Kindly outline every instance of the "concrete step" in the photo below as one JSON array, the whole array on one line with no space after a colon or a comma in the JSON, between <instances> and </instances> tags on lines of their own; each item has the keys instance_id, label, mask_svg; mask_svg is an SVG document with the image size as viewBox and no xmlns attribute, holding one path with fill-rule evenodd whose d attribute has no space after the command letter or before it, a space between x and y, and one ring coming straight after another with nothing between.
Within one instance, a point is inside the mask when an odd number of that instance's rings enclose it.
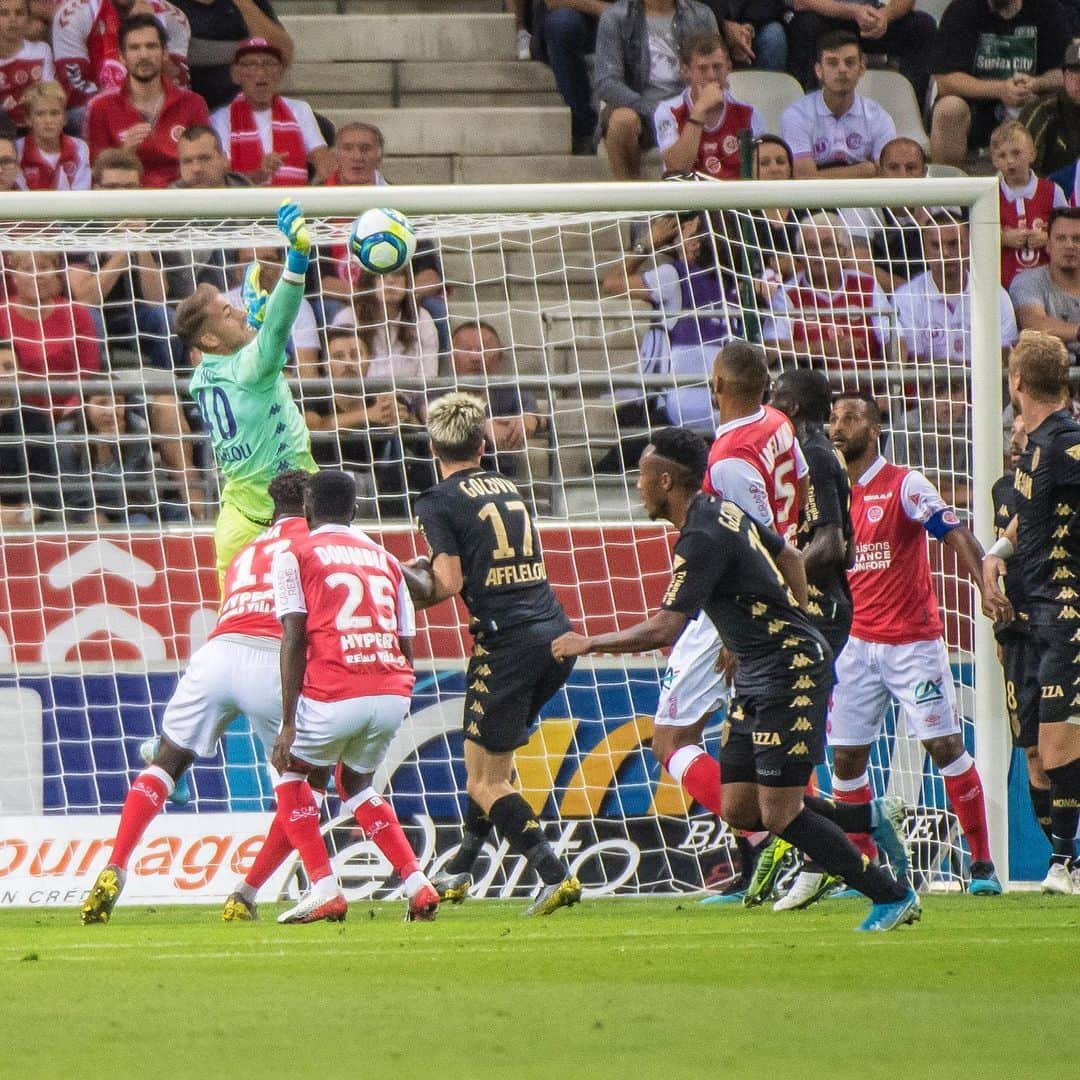
<instances>
[{"instance_id":1,"label":"concrete step","mask_svg":"<svg viewBox=\"0 0 1080 1080\"><path fill-rule=\"evenodd\" d=\"M502 0L275 0L274 9L278 16L343 14L382 15L389 14L452 14L460 12L498 14L503 11Z\"/></svg>"},{"instance_id":2,"label":"concrete step","mask_svg":"<svg viewBox=\"0 0 1080 1080\"><path fill-rule=\"evenodd\" d=\"M564 153L555 155L505 156L464 156L460 159L459 182L465 183L586 182L611 181L611 172L607 161L594 156L573 156Z\"/></svg>"},{"instance_id":3,"label":"concrete step","mask_svg":"<svg viewBox=\"0 0 1080 1080\"><path fill-rule=\"evenodd\" d=\"M371 62L342 61L330 62L299 61L291 66L286 77L287 90L310 100L312 95L351 94L419 95L454 94L498 94L541 95L557 93L553 77L548 66L534 62L506 61L466 61L434 65L428 62L393 61Z\"/></svg>"},{"instance_id":4,"label":"concrete step","mask_svg":"<svg viewBox=\"0 0 1080 1080\"><path fill-rule=\"evenodd\" d=\"M391 155L386 157L384 172L391 183L467 183L472 184L495 183L546 183L606 181L612 179L606 161L599 161L596 157L572 156L568 154L522 154L496 157L487 155L454 155L443 158Z\"/></svg>"},{"instance_id":5,"label":"concrete step","mask_svg":"<svg viewBox=\"0 0 1080 1080\"><path fill-rule=\"evenodd\" d=\"M478 108L452 108L372 109L368 110L326 109L322 112L337 126L358 119L378 125L383 131L388 148L400 156L413 149L419 155L540 155L564 153L570 146L570 117L567 108L541 107Z\"/></svg>"},{"instance_id":6,"label":"concrete step","mask_svg":"<svg viewBox=\"0 0 1080 1080\"><path fill-rule=\"evenodd\" d=\"M335 91L331 93L303 92L297 94L319 111L334 109L368 109L400 107L405 108L449 108L469 109L509 107L526 108L537 106L555 108L564 105L556 92L500 92L446 93L402 94L396 100L392 94L363 92L353 93Z\"/></svg>"},{"instance_id":7,"label":"concrete step","mask_svg":"<svg viewBox=\"0 0 1080 1080\"><path fill-rule=\"evenodd\" d=\"M295 60L312 62L353 61L362 56L367 62L390 60L433 61L441 65L457 61L482 60L513 60L515 56L515 30L512 16L505 14L395 14L384 15L347 15L329 18L324 15L293 15L280 19L296 43Z\"/></svg>"}]
</instances>

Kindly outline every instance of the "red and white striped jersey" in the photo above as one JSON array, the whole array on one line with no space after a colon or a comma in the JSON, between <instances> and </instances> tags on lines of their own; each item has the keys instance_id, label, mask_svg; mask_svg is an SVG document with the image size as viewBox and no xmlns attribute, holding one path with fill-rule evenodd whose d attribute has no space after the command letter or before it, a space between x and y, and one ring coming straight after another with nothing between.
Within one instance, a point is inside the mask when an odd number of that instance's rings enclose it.
<instances>
[{"instance_id":1,"label":"red and white striped jersey","mask_svg":"<svg viewBox=\"0 0 1080 1080\"><path fill-rule=\"evenodd\" d=\"M13 124L18 128L26 127L28 123L21 101L25 92L33 83L55 80L55 71L52 52L47 43L25 41L12 56L0 60L0 111L6 113Z\"/></svg>"},{"instance_id":2,"label":"red and white striped jersey","mask_svg":"<svg viewBox=\"0 0 1080 1080\"><path fill-rule=\"evenodd\" d=\"M275 606L279 619L296 612L307 614L307 662L302 690L305 697L320 701L341 701L361 697L384 695L410 696L416 677L401 648L401 638L415 636L415 613L400 565L392 555L359 530L343 525L324 525L275 559L273 567Z\"/></svg>"},{"instance_id":3,"label":"red and white striped jersey","mask_svg":"<svg viewBox=\"0 0 1080 1080\"><path fill-rule=\"evenodd\" d=\"M702 127L698 151L693 170L723 180L738 179L740 175L740 132L749 130L755 138L765 130L764 118L754 106L735 100L725 92L724 108L716 125ZM655 111L654 122L658 148L663 152L676 144L694 108L688 88L680 95L662 101Z\"/></svg>"},{"instance_id":4,"label":"red and white striped jersey","mask_svg":"<svg viewBox=\"0 0 1080 1080\"><path fill-rule=\"evenodd\" d=\"M710 450L706 475L702 486L705 493L732 501L755 520L771 528L792 543L798 527L800 509L799 482L809 471L789 417L766 404L753 414L721 425Z\"/></svg>"},{"instance_id":5,"label":"red and white striped jersey","mask_svg":"<svg viewBox=\"0 0 1080 1080\"><path fill-rule=\"evenodd\" d=\"M1001 228L1047 228L1053 208L1068 206L1068 201L1060 187L1051 180L1037 177L1033 171L1025 188L1019 190L1008 187L1002 178L999 184L999 207ZM1006 289L1019 271L1035 268L1049 261L1046 249L1009 248L1001 246L1001 283Z\"/></svg>"},{"instance_id":6,"label":"red and white striped jersey","mask_svg":"<svg viewBox=\"0 0 1080 1080\"><path fill-rule=\"evenodd\" d=\"M226 572L223 589L223 599L217 623L208 637L212 638L225 634L235 634L280 639L282 634L281 624L274 610L272 567L276 555L290 549L293 543L309 535L307 523L303 517L283 517L234 556Z\"/></svg>"},{"instance_id":7,"label":"red and white striped jersey","mask_svg":"<svg viewBox=\"0 0 1080 1080\"><path fill-rule=\"evenodd\" d=\"M836 291L817 290L802 273L774 294L770 315L763 321L762 334L764 341L788 345L797 354L811 357L818 364L823 360L830 371L839 372L869 371L872 362L883 356L887 317L890 307L888 300L874 277L849 268L844 270Z\"/></svg>"},{"instance_id":8,"label":"red and white striped jersey","mask_svg":"<svg viewBox=\"0 0 1080 1080\"><path fill-rule=\"evenodd\" d=\"M879 456L853 486L851 513L855 546L855 566L847 572L855 610L850 634L868 642L894 644L936 639L942 635L943 627L932 582L926 535L931 526L937 536L960 524L955 512L943 499L931 482L919 471L892 464Z\"/></svg>"}]
</instances>

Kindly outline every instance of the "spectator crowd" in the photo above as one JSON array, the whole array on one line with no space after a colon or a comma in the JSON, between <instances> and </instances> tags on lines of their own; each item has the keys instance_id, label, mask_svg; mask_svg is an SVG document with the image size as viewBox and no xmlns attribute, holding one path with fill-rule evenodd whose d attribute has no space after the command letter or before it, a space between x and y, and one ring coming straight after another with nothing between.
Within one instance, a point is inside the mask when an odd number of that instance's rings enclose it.
<instances>
[{"instance_id":1,"label":"spectator crowd","mask_svg":"<svg viewBox=\"0 0 1080 1080\"><path fill-rule=\"evenodd\" d=\"M1028 326L1059 335L1075 355L1080 349L1080 45L1073 41L1080 9L1051 0L951 0L938 24L910 0L877 5L848 0L538 0L516 4L522 50L547 61L571 113L574 153L591 153L602 143L616 179L639 178L646 153L657 152L667 173L723 180L922 178L931 164L959 166L981 153L999 174L1002 229L1000 319L1003 346ZM383 184L384 134L370 122L334 126L302 100L281 93L294 45L267 0L0 0L0 191ZM955 371L970 360L969 229L961 214L944 208L656 216L628 237L624 258L597 269L600 294L642 302L654 313L637 347L641 373L678 376L669 392L618 398L619 422L630 427L668 421L708 428L716 421L706 383L716 347L730 336L759 336L777 365L812 364L844 383L875 385L887 359L943 375L934 391L954 406L920 420L914 388L902 397L904 424L955 425L965 409ZM277 249L160 251L145 241L147 222L121 223L132 243L82 253L19 249L4 254L0 285L0 524L56 518L136 524L203 517L212 502L202 416L164 377L145 395L71 391L72 381L134 367L184 376L195 360L175 338L175 306L203 281L227 292L237 304L243 267L256 260L267 288L282 272ZM516 371L505 328L477 318L451 327L440 253L423 245L406 273L365 275L342 245L319 251L290 347L296 376L326 380L303 398L319 461L354 468L373 513L408 514L409 496L432 481L432 466L421 433L433 380L476 386ZM550 427L543 401L506 382L487 387L491 457L504 471L523 473L528 445ZM869 67L889 67L907 78L930 131L928 145L900 136L888 109L859 90ZM789 72L804 89L769 133L760 109L733 96L728 79L740 67ZM629 465L633 440L618 445L601 468ZM362 391L365 378L391 390Z\"/></svg>"}]
</instances>

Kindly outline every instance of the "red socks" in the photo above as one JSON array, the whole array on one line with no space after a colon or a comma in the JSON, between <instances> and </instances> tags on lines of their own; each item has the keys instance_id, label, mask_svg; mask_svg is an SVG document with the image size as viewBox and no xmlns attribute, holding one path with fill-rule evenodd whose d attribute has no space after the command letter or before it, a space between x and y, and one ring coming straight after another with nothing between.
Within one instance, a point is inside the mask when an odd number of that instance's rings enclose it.
<instances>
[{"instance_id":1,"label":"red socks","mask_svg":"<svg viewBox=\"0 0 1080 1080\"><path fill-rule=\"evenodd\" d=\"M965 752L955 761L941 769L950 806L957 817L967 842L973 862L991 862L983 789L977 769L971 756Z\"/></svg>"},{"instance_id":2,"label":"red socks","mask_svg":"<svg viewBox=\"0 0 1080 1080\"><path fill-rule=\"evenodd\" d=\"M701 805L717 816L721 815L722 807L721 784L721 772L719 762L708 754L704 748L693 745L681 747L671 753L664 764L670 775Z\"/></svg>"},{"instance_id":3,"label":"red socks","mask_svg":"<svg viewBox=\"0 0 1080 1080\"><path fill-rule=\"evenodd\" d=\"M329 859L319 828L319 811L309 784L294 773L287 773L275 790L278 806L274 824L280 823L289 844L298 851L309 878L312 884L332 874ZM268 842L275 831L272 826Z\"/></svg>"},{"instance_id":4,"label":"red socks","mask_svg":"<svg viewBox=\"0 0 1080 1080\"><path fill-rule=\"evenodd\" d=\"M245 884L257 890L263 885L294 849L278 816L275 814L269 831L260 849L250 870L244 879Z\"/></svg>"},{"instance_id":5,"label":"red socks","mask_svg":"<svg viewBox=\"0 0 1080 1080\"><path fill-rule=\"evenodd\" d=\"M389 861L403 881L411 874L419 869L419 862L401 827L391 804L375 793L373 788L368 787L345 802L345 806L353 813L368 839L372 841Z\"/></svg>"},{"instance_id":6,"label":"red socks","mask_svg":"<svg viewBox=\"0 0 1080 1080\"><path fill-rule=\"evenodd\" d=\"M864 772L860 777L850 780L842 780L833 776L833 798L838 802L850 804L864 804L872 801L872 794L868 774ZM873 861L877 859L877 847L868 833L850 833L849 838L861 853Z\"/></svg>"},{"instance_id":7,"label":"red socks","mask_svg":"<svg viewBox=\"0 0 1080 1080\"><path fill-rule=\"evenodd\" d=\"M244 879L244 883L257 891L293 851L293 847L279 818L275 815L268 833L249 872ZM312 789L318 807L325 798L325 791Z\"/></svg>"},{"instance_id":8,"label":"red socks","mask_svg":"<svg viewBox=\"0 0 1080 1080\"><path fill-rule=\"evenodd\" d=\"M126 869L131 853L139 842L148 825L161 810L175 786L173 779L160 767L151 765L136 778L129 791L124 803L111 857L110 864Z\"/></svg>"}]
</instances>

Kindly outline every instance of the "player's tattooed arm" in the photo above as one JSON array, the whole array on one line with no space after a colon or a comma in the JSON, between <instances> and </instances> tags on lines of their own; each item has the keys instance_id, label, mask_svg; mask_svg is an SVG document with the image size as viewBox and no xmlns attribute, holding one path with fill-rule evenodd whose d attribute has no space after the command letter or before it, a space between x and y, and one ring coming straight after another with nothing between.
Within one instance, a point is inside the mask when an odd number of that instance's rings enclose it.
<instances>
[{"instance_id":1,"label":"player's tattooed arm","mask_svg":"<svg viewBox=\"0 0 1080 1080\"><path fill-rule=\"evenodd\" d=\"M283 633L280 654L280 666L282 693L282 727L273 748L271 763L281 773L288 769L291 758L291 748L296 732L295 724L297 704L305 672L307 648L306 614L294 612L282 616Z\"/></svg>"},{"instance_id":2,"label":"player's tattooed arm","mask_svg":"<svg viewBox=\"0 0 1080 1080\"><path fill-rule=\"evenodd\" d=\"M433 561L425 555L401 564L406 583L412 600L418 609L424 609L460 593L464 584L460 557L440 554Z\"/></svg>"},{"instance_id":3,"label":"player's tattooed arm","mask_svg":"<svg viewBox=\"0 0 1080 1080\"><path fill-rule=\"evenodd\" d=\"M681 634L688 620L684 614L670 610L662 609L644 621L625 630L588 637L571 632L561 635L552 642L552 653L557 661L590 653L634 653L650 651L672 645Z\"/></svg>"},{"instance_id":4,"label":"player's tattooed arm","mask_svg":"<svg viewBox=\"0 0 1080 1080\"><path fill-rule=\"evenodd\" d=\"M802 554L791 543L786 543L775 557L776 565L795 598L798 607L805 610L808 600L808 592L807 575Z\"/></svg>"}]
</instances>

